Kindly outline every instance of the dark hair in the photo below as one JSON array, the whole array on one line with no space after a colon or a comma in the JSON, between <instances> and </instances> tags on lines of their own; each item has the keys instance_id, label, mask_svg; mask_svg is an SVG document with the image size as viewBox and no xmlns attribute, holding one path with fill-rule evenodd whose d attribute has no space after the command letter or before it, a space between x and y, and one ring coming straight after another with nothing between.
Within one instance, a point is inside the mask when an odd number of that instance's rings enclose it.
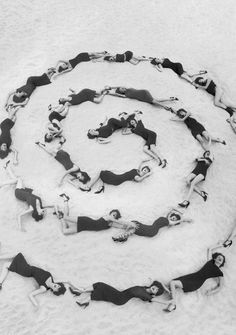
<instances>
[{"instance_id":1,"label":"dark hair","mask_svg":"<svg viewBox=\"0 0 236 335\"><path fill-rule=\"evenodd\" d=\"M89 139L93 139L99 136L95 135L92 135L88 130L87 136Z\"/></svg>"},{"instance_id":2,"label":"dark hair","mask_svg":"<svg viewBox=\"0 0 236 335\"><path fill-rule=\"evenodd\" d=\"M6 157L7 157L8 153L9 155L10 150L8 148L6 151L0 150L0 158L3 159Z\"/></svg>"},{"instance_id":3,"label":"dark hair","mask_svg":"<svg viewBox=\"0 0 236 335\"><path fill-rule=\"evenodd\" d=\"M67 102L65 101L61 101L61 97L58 101L58 103L63 105Z\"/></svg>"},{"instance_id":4,"label":"dark hair","mask_svg":"<svg viewBox=\"0 0 236 335\"><path fill-rule=\"evenodd\" d=\"M77 179L78 179L84 184L85 184L92 179L90 177L85 171L80 171L83 178L84 179L80 179L78 176Z\"/></svg>"},{"instance_id":5,"label":"dark hair","mask_svg":"<svg viewBox=\"0 0 236 335\"><path fill-rule=\"evenodd\" d=\"M201 79L204 79L204 77L197 77L194 81L195 83L201 86L204 86L206 84L207 80L206 78L203 82L200 82Z\"/></svg>"},{"instance_id":6,"label":"dark hair","mask_svg":"<svg viewBox=\"0 0 236 335\"><path fill-rule=\"evenodd\" d=\"M43 214L38 214L37 210L35 208L34 211L32 213L32 217L33 217L35 221L39 221L43 219Z\"/></svg>"},{"instance_id":7,"label":"dark hair","mask_svg":"<svg viewBox=\"0 0 236 335\"><path fill-rule=\"evenodd\" d=\"M126 91L127 89L123 87L118 87L120 88L117 88L115 92L119 94L125 94L125 92L123 92L119 89L124 88ZM127 114L127 113L126 112L126 114Z\"/></svg>"},{"instance_id":8,"label":"dark hair","mask_svg":"<svg viewBox=\"0 0 236 335\"><path fill-rule=\"evenodd\" d=\"M203 153L203 157L205 157L205 156L208 152L210 155L210 152L211 151L207 150Z\"/></svg>"},{"instance_id":9,"label":"dark hair","mask_svg":"<svg viewBox=\"0 0 236 335\"><path fill-rule=\"evenodd\" d=\"M64 69L61 65L60 67L59 65L58 70L59 73L64 71L68 69L69 67L68 66L65 68ZM65 64L66 64L66 63L65 62Z\"/></svg>"},{"instance_id":10,"label":"dark hair","mask_svg":"<svg viewBox=\"0 0 236 335\"><path fill-rule=\"evenodd\" d=\"M174 215L178 221L179 219L180 221L181 217L179 214L175 213L171 213L170 216L170 220ZM174 225L176 225L180 224L180 222L179 222Z\"/></svg>"},{"instance_id":11,"label":"dark hair","mask_svg":"<svg viewBox=\"0 0 236 335\"><path fill-rule=\"evenodd\" d=\"M221 265L218 267L223 267L225 263L226 260L224 255L220 253L216 252L217 253L213 253L212 256L213 261L215 261L215 260L218 256L222 256L223 257L223 261Z\"/></svg>"},{"instance_id":12,"label":"dark hair","mask_svg":"<svg viewBox=\"0 0 236 335\"><path fill-rule=\"evenodd\" d=\"M58 284L60 286L58 290L56 291L52 291L54 295L58 296L63 295L64 295L64 294L66 291L65 285L63 283L59 282L55 284Z\"/></svg>"},{"instance_id":13,"label":"dark hair","mask_svg":"<svg viewBox=\"0 0 236 335\"><path fill-rule=\"evenodd\" d=\"M53 137L48 138L47 135L49 134L45 134L44 138L44 142L50 143L51 141L52 143Z\"/></svg>"},{"instance_id":14,"label":"dark hair","mask_svg":"<svg viewBox=\"0 0 236 335\"><path fill-rule=\"evenodd\" d=\"M120 219L121 217L120 211L118 209L114 209L110 211L109 214L113 213L114 211L116 214L116 219Z\"/></svg>"},{"instance_id":15,"label":"dark hair","mask_svg":"<svg viewBox=\"0 0 236 335\"><path fill-rule=\"evenodd\" d=\"M108 61L112 61L112 57L114 56L106 56L105 55L104 60Z\"/></svg>"},{"instance_id":16,"label":"dark hair","mask_svg":"<svg viewBox=\"0 0 236 335\"><path fill-rule=\"evenodd\" d=\"M156 286L158 289L157 294L156 292L155 296L159 296L163 294L165 290L163 286L160 282L156 281L153 281L150 286L146 286L145 288L151 288L152 286Z\"/></svg>"},{"instance_id":17,"label":"dark hair","mask_svg":"<svg viewBox=\"0 0 236 335\"><path fill-rule=\"evenodd\" d=\"M184 112L187 114L187 111L185 109L181 108L182 109L179 109L176 113L179 118L184 118L184 116L183 116L179 113Z\"/></svg>"},{"instance_id":18,"label":"dark hair","mask_svg":"<svg viewBox=\"0 0 236 335\"><path fill-rule=\"evenodd\" d=\"M149 170L147 171L150 172L151 170L149 166L143 166L141 170L142 171L145 169Z\"/></svg>"}]
</instances>

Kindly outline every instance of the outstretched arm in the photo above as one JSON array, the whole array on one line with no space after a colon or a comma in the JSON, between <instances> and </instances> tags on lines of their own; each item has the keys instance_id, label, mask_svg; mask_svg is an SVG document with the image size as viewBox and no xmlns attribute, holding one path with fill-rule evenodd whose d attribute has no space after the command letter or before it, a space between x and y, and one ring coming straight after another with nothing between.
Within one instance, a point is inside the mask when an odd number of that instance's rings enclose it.
<instances>
[{"instance_id":1,"label":"outstretched arm","mask_svg":"<svg viewBox=\"0 0 236 335\"><path fill-rule=\"evenodd\" d=\"M151 171L147 173L142 176L135 176L134 179L136 182L140 182L151 175L153 172Z\"/></svg>"},{"instance_id":2,"label":"outstretched arm","mask_svg":"<svg viewBox=\"0 0 236 335\"><path fill-rule=\"evenodd\" d=\"M40 294L42 294L46 292L46 288L44 286L40 286L40 288L31 292L28 296L32 304L36 307L40 306L39 305L35 297L36 296Z\"/></svg>"},{"instance_id":3,"label":"outstretched arm","mask_svg":"<svg viewBox=\"0 0 236 335\"><path fill-rule=\"evenodd\" d=\"M33 209L31 206L27 209L27 210L18 215L18 220L17 218L18 222L18 225L20 229L20 230L25 232L26 231L23 226L22 219L22 217L26 215L27 214L32 213Z\"/></svg>"},{"instance_id":4,"label":"outstretched arm","mask_svg":"<svg viewBox=\"0 0 236 335\"><path fill-rule=\"evenodd\" d=\"M216 279L217 281L217 285L211 289L208 290L204 293L207 295L211 295L216 293L220 291L224 283L224 278L222 277L218 277Z\"/></svg>"},{"instance_id":5,"label":"outstretched arm","mask_svg":"<svg viewBox=\"0 0 236 335\"><path fill-rule=\"evenodd\" d=\"M207 249L207 260L211 260L212 259L212 255L216 252L216 250L223 248L223 246L221 242L220 244L218 243L217 245L213 245L213 246Z\"/></svg>"}]
</instances>

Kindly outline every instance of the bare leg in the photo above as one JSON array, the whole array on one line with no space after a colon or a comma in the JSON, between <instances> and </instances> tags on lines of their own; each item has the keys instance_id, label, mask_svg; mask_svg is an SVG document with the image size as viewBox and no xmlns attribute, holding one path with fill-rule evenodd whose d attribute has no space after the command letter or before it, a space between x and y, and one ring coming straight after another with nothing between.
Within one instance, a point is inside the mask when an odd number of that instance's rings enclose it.
<instances>
[{"instance_id":1,"label":"bare leg","mask_svg":"<svg viewBox=\"0 0 236 335\"><path fill-rule=\"evenodd\" d=\"M189 82L192 83L193 79L191 78L187 72L185 72L180 76L183 80L184 79Z\"/></svg>"},{"instance_id":2,"label":"bare leg","mask_svg":"<svg viewBox=\"0 0 236 335\"><path fill-rule=\"evenodd\" d=\"M10 260L9 262L4 263L2 269L2 271L0 277L0 290L1 288L2 284L6 278L9 272L9 269L8 269L11 264Z\"/></svg>"},{"instance_id":3,"label":"bare leg","mask_svg":"<svg viewBox=\"0 0 236 335\"><path fill-rule=\"evenodd\" d=\"M176 305L176 289L180 288L183 289L183 286L181 281L177 280L172 280L170 283L170 288L172 299L172 303Z\"/></svg>"},{"instance_id":4,"label":"bare leg","mask_svg":"<svg viewBox=\"0 0 236 335\"><path fill-rule=\"evenodd\" d=\"M107 92L106 91L102 93L98 96L94 97L93 103L94 102L95 103L101 103L105 96L106 94L107 96Z\"/></svg>"},{"instance_id":5,"label":"bare leg","mask_svg":"<svg viewBox=\"0 0 236 335\"><path fill-rule=\"evenodd\" d=\"M197 141L198 140L202 147L205 151L210 150L210 145L211 139L208 133L207 132L203 132L202 134L204 137L208 142L209 143L205 143L203 138L199 133L196 137Z\"/></svg>"},{"instance_id":6,"label":"bare leg","mask_svg":"<svg viewBox=\"0 0 236 335\"><path fill-rule=\"evenodd\" d=\"M224 109L228 107L221 101L222 95L223 97L224 92L220 87L216 87L216 90L214 100L214 104L219 107Z\"/></svg>"},{"instance_id":7,"label":"bare leg","mask_svg":"<svg viewBox=\"0 0 236 335\"><path fill-rule=\"evenodd\" d=\"M88 188L88 189L93 187L99 180L100 178L100 173L102 172L99 172L90 182L89 184L88 182L86 189Z\"/></svg>"},{"instance_id":8,"label":"bare leg","mask_svg":"<svg viewBox=\"0 0 236 335\"><path fill-rule=\"evenodd\" d=\"M46 152L52 156L55 157L57 153L57 151L58 151L61 146L61 144L58 149L58 150L56 149L51 149L47 147L43 143L39 142L36 142L36 144Z\"/></svg>"},{"instance_id":9,"label":"bare leg","mask_svg":"<svg viewBox=\"0 0 236 335\"><path fill-rule=\"evenodd\" d=\"M153 153L148 147L148 146L145 145L143 148L143 151L147 154L154 159L159 162L159 164L160 166L162 162L161 160L158 156L158 155Z\"/></svg>"},{"instance_id":10,"label":"bare leg","mask_svg":"<svg viewBox=\"0 0 236 335\"><path fill-rule=\"evenodd\" d=\"M195 186L198 184L198 183L204 180L204 176L201 174L200 174L196 176L191 182L189 191L186 198L185 198L188 202L192 194L195 189L198 191L200 190Z\"/></svg>"},{"instance_id":11,"label":"bare leg","mask_svg":"<svg viewBox=\"0 0 236 335\"><path fill-rule=\"evenodd\" d=\"M13 180L6 182L0 184L0 188L7 185L12 185L17 184L17 179L16 179L14 180Z\"/></svg>"}]
</instances>

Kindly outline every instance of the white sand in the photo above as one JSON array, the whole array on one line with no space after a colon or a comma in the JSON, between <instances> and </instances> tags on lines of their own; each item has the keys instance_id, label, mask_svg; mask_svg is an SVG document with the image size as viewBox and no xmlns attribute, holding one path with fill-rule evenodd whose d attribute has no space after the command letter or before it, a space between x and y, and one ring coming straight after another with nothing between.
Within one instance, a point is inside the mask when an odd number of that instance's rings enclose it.
<instances>
[{"instance_id":1,"label":"white sand","mask_svg":"<svg viewBox=\"0 0 236 335\"><path fill-rule=\"evenodd\" d=\"M170 164L166 170L155 167L154 175L140 184L126 183L118 187L107 186L104 195L85 194L66 184L61 189L56 186L64 169L52 158L35 146L34 141L42 137L47 117L47 107L49 103L55 104L59 97L66 95L69 87L79 90L86 87L98 89L107 84L149 89L154 96L178 96L183 104L198 117L210 132L225 139L228 146L214 145L215 162L210 169L204 187L210 195L207 203L194 194L187 216L194 218L194 223L163 231L160 235L151 239L134 236L127 243L120 245L112 242L111 236L117 234L117 230L98 232L84 232L67 238L61 234L57 220L49 210L47 217L38 224L29 217L24 220L27 233L19 232L15 218L26 207L16 200L11 186L1 189L0 233L3 250L21 250L30 263L41 266L51 271L56 280L71 280L75 285L86 286L98 281L103 281L122 289L135 285L147 285L150 279L168 280L196 270L205 263L207 248L228 234L235 218L236 188L235 170L236 162L236 137L225 121L227 114L222 110L213 106L211 95L196 90L168 70L160 73L146 63L140 65L96 63L91 62L78 65L73 72L58 77L51 85L40 88L35 91L25 109L19 111L13 133L14 146L19 150L19 164L15 169L27 186L34 188L36 194L41 195L44 202L51 204L58 201L57 195L65 190L71 197L71 214L99 217L114 208L119 208L124 218L133 219L149 224L183 199L186 192L184 178L192 169L195 157L202 154L202 149L184 125L170 122L170 113L140 102L108 97L99 105L88 103L72 108L65 122L66 149L70 153L73 160L93 175L101 168L122 171L137 167L144 155L142 151L142 140L133 135L128 136L114 135L110 144L102 146L86 138L87 129L95 127L106 117L116 116L121 111L131 112L137 108L142 109L145 126L158 132L158 146ZM83 51L103 51L121 52L131 49L136 55L164 56L183 63L186 68L206 69L228 89L233 98L236 92L235 0L201 0L135 0L123 1L67 0L20 0L10 1L0 0L0 18L1 120L6 117L3 107L7 94L24 83L28 76L41 74L59 59L68 59ZM78 308L69 292L59 298L49 293L38 297L40 308L36 312L27 298L27 294L34 289L35 282L10 273L0 294L0 333L5 335L52 334L68 335L87 334L183 335L188 334L226 335L235 334L235 277L236 273L235 250L235 246L226 251L225 286L216 296L206 297L201 293L179 294L177 311L168 315L164 314L158 304L148 304L135 299L121 307L101 302L94 302L85 310ZM7 178L5 171L0 169L1 181ZM202 289L202 293L213 282L209 281Z\"/></svg>"}]
</instances>

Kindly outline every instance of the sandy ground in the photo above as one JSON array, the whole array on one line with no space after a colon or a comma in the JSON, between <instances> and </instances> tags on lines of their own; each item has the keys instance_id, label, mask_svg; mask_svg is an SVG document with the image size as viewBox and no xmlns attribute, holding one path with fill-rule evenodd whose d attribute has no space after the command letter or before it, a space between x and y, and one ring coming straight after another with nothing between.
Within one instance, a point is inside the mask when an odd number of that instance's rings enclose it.
<instances>
[{"instance_id":1,"label":"sandy ground","mask_svg":"<svg viewBox=\"0 0 236 335\"><path fill-rule=\"evenodd\" d=\"M107 84L149 89L154 97L178 96L182 105L195 114L210 132L225 139L228 146L214 145L215 161L209 171L204 187L210 195L207 203L194 194L187 216L192 218L195 223L165 230L153 239L134 237L124 244L114 244L110 237L118 232L112 229L104 232L85 232L69 237L62 236L57 220L50 212L42 222L36 223L29 217L24 220L27 233L20 232L17 227L16 217L26 207L16 200L12 186L1 188L0 233L3 251L22 251L30 263L44 267L52 272L56 280L69 280L76 285L86 286L98 281L103 281L122 289L135 285L149 284L151 278L166 282L175 277L196 270L205 263L207 248L228 234L235 220L236 184L235 176L236 156L236 138L226 122L227 114L221 109L214 107L210 96L195 89L168 70L160 73L147 63L137 65L97 63L79 64L71 73L60 76L50 85L36 90L27 106L18 113L17 122L12 133L14 145L19 152L19 164L14 171L48 204L60 203L58 196L64 190L70 195L71 214L99 217L114 208L118 208L124 218L137 220L149 224L183 199L186 191L184 179L194 166L193 160L202 153L202 149L183 125L169 122L171 115L164 110L136 101L106 97L101 105L87 103L71 108L65 123L66 149L74 160L92 175L102 168L121 172L137 167L144 155L142 151L142 140L133 135L123 137L119 132L112 137L112 142L103 146L86 138L87 129L96 127L106 117L116 116L121 111L131 112L137 108L143 111L143 121L147 127L157 132L159 149L168 160L168 167L163 170L153 165L154 174L142 183L126 183L117 187L107 186L104 194L85 194L66 184L58 189L57 183L64 169L52 158L35 146L35 140L42 139L47 118L47 107L49 103L56 104L58 98L67 95L69 87L79 90L86 87L97 90ZM185 0L132 0L128 1L60 0L37 1L16 0L12 2L0 0L0 16L1 120L7 116L3 108L7 94L24 83L28 76L41 74L59 59L68 59L83 51L102 51L121 52L131 49L136 55L163 56L183 63L187 69L208 69L216 81L221 82L233 98L236 94L235 35L235 1ZM49 293L38 298L41 307L36 312L27 298L27 294L34 289L34 282L11 273L4 284L0 300L1 335L52 334L67 335L88 334L152 334L230 335L235 333L235 277L236 273L235 250L234 246L226 251L227 261L225 268L225 286L216 296L206 297L203 293L212 282L206 282L200 293L179 294L177 311L166 316L158 304L149 304L134 300L121 307L101 302L94 302L85 310L78 308L69 292L62 297L55 297ZM5 170L0 168L0 180L7 179Z\"/></svg>"}]
</instances>

